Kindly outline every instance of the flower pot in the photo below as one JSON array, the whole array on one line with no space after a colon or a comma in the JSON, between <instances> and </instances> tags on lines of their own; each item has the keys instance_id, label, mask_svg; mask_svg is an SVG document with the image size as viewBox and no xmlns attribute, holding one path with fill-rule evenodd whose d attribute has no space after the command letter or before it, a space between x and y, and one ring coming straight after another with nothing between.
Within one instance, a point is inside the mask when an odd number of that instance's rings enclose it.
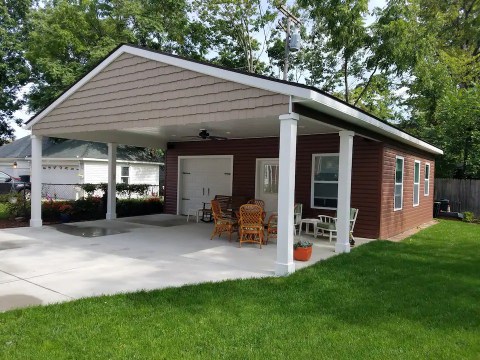
<instances>
[{"instance_id":1,"label":"flower pot","mask_svg":"<svg viewBox=\"0 0 480 360\"><path fill-rule=\"evenodd\" d=\"M295 249L294 250L294 259L298 261L307 261L310 259L312 252L312 246L308 246L310 247L298 247Z\"/></svg>"}]
</instances>

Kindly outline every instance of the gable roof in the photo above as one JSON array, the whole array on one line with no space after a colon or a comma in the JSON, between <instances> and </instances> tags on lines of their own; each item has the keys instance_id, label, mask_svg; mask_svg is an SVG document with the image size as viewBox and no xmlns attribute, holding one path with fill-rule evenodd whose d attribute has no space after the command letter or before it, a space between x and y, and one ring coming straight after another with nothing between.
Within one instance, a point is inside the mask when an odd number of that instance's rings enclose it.
<instances>
[{"instance_id":1,"label":"gable roof","mask_svg":"<svg viewBox=\"0 0 480 360\"><path fill-rule=\"evenodd\" d=\"M108 151L107 144L101 143L78 140L71 140L57 141L48 137L43 137L42 157L46 158L67 159L72 159L76 158L81 159L108 159ZM0 158L21 158L31 157L31 144L30 137L27 136L0 147ZM146 149L123 145L119 145L117 151L117 159L123 161L154 162L160 162L159 158L150 154Z\"/></svg>"},{"instance_id":2,"label":"gable roof","mask_svg":"<svg viewBox=\"0 0 480 360\"><path fill-rule=\"evenodd\" d=\"M25 123L25 128L31 128L38 122L64 101L72 94L114 61L121 55L125 53L160 62L196 72L268 91L279 94L290 96L291 102L297 102L303 105L335 117L377 133L434 154L443 154L442 150L415 137L379 118L362 110L323 91L314 87L264 76L231 69L208 63L188 59L175 55L160 52L133 45L121 44L108 55L99 64L66 90L49 105L37 113Z\"/></svg>"}]
</instances>

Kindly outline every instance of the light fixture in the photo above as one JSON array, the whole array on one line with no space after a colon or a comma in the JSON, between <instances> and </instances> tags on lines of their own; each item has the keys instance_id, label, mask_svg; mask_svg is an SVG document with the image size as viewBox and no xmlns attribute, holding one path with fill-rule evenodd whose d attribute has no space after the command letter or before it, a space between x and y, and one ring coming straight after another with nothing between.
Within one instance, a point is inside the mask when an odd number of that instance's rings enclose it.
<instances>
[{"instance_id":1,"label":"light fixture","mask_svg":"<svg viewBox=\"0 0 480 360\"><path fill-rule=\"evenodd\" d=\"M13 168L16 169L17 167L17 162L15 162L17 161L13 162Z\"/></svg>"}]
</instances>

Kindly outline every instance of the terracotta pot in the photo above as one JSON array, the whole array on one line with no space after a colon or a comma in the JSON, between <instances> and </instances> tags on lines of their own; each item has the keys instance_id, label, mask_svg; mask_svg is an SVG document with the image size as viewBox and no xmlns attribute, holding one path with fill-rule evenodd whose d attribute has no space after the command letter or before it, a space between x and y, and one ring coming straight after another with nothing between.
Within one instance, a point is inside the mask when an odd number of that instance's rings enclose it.
<instances>
[{"instance_id":1,"label":"terracotta pot","mask_svg":"<svg viewBox=\"0 0 480 360\"><path fill-rule=\"evenodd\" d=\"M294 259L298 261L307 261L310 259L312 252L312 246L306 248L300 247L296 247L298 248L294 249Z\"/></svg>"}]
</instances>

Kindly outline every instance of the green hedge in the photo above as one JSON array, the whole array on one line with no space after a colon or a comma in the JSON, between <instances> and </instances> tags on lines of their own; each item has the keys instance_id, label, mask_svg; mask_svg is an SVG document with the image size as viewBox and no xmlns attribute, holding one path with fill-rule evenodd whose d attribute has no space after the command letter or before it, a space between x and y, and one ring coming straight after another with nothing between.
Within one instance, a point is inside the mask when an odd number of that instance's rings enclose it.
<instances>
[{"instance_id":1,"label":"green hedge","mask_svg":"<svg viewBox=\"0 0 480 360\"><path fill-rule=\"evenodd\" d=\"M106 209L103 198L97 197L90 197L85 199L81 199L74 201L55 201L53 200L42 203L42 220L49 222L54 222L59 220L61 212L69 214L71 221L80 221L101 219L105 219ZM163 212L163 202L158 198L145 198L143 199L117 199L116 213L118 217L124 217L159 213ZM16 203L7 202L6 205L9 217L13 217L22 216L28 218L30 217L30 202L23 202L22 197L17 197Z\"/></svg>"}]
</instances>

